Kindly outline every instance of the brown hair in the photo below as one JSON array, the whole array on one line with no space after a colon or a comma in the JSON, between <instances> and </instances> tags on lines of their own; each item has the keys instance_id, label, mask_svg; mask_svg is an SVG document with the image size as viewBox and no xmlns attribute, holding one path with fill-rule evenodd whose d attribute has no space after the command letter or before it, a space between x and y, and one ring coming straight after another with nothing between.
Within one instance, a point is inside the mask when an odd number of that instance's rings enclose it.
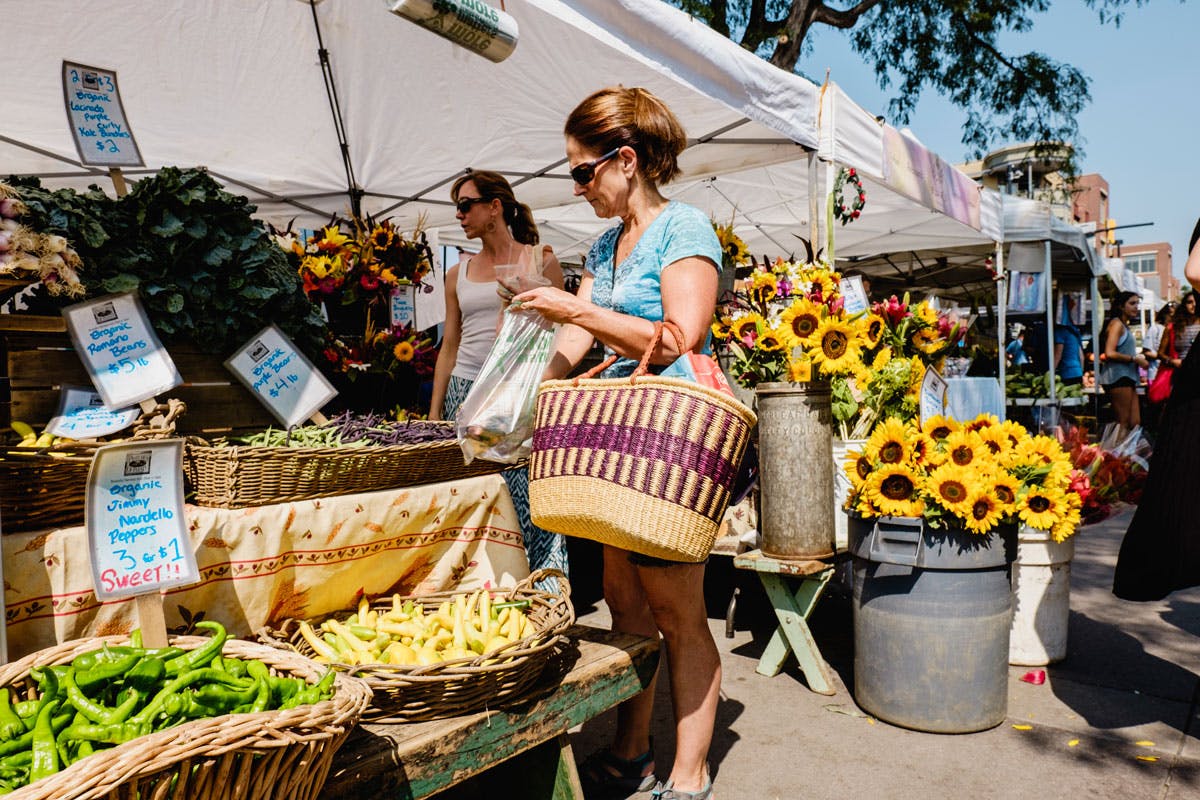
<instances>
[{"instance_id":1,"label":"brown hair","mask_svg":"<svg viewBox=\"0 0 1200 800\"><path fill-rule=\"evenodd\" d=\"M632 147L638 156L639 170L643 177L655 186L666 183L679 175L678 156L688 145L687 136L680 122L663 101L645 89L616 86L599 90L582 101L569 115L564 126L564 134L573 139L586 149L602 154L624 146Z\"/></svg>"},{"instance_id":2,"label":"brown hair","mask_svg":"<svg viewBox=\"0 0 1200 800\"><path fill-rule=\"evenodd\" d=\"M468 169L466 173L458 177L454 182L451 189L451 197L454 202L458 202L460 189L466 182L472 182L483 198L501 200L504 222L511 228L513 238L522 244L534 245L539 242L538 229L529 206L517 201L511 186L505 177L498 172Z\"/></svg>"}]
</instances>

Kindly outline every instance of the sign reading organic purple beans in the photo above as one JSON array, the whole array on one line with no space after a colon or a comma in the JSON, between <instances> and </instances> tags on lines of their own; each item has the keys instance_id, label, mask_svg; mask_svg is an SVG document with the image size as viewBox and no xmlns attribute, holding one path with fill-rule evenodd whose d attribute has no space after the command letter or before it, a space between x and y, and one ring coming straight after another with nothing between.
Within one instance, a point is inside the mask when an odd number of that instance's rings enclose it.
<instances>
[{"instance_id":1,"label":"sign reading organic purple beans","mask_svg":"<svg viewBox=\"0 0 1200 800\"><path fill-rule=\"evenodd\" d=\"M225 365L284 426L289 428L314 416L330 400L337 395L337 391L281 330L272 325L260 331L225 361Z\"/></svg>"},{"instance_id":2,"label":"sign reading organic purple beans","mask_svg":"<svg viewBox=\"0 0 1200 800\"><path fill-rule=\"evenodd\" d=\"M183 440L170 439L108 445L98 449L89 472L86 493L85 519L96 596L102 600L152 593L167 587L199 582L199 574L184 515L182 465Z\"/></svg>"},{"instance_id":3,"label":"sign reading organic purple beans","mask_svg":"<svg viewBox=\"0 0 1200 800\"><path fill-rule=\"evenodd\" d=\"M181 384L182 379L172 359L157 337L136 294L126 293L106 296L65 307L62 311L76 350L88 371L94 385L108 408L118 409L134 405Z\"/></svg>"},{"instance_id":4,"label":"sign reading organic purple beans","mask_svg":"<svg viewBox=\"0 0 1200 800\"><path fill-rule=\"evenodd\" d=\"M126 118L117 83L116 71L62 61L62 81L67 114L71 131L82 164L109 167L143 166L143 160Z\"/></svg>"}]
</instances>

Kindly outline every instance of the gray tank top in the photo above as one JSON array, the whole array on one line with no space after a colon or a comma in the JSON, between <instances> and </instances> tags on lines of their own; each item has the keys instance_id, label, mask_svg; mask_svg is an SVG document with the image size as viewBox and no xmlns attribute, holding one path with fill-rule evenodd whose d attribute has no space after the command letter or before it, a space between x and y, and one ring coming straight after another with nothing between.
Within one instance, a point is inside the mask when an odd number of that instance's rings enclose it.
<instances>
[{"instance_id":1,"label":"gray tank top","mask_svg":"<svg viewBox=\"0 0 1200 800\"><path fill-rule=\"evenodd\" d=\"M1123 378L1131 378L1136 385L1139 380L1139 372L1137 364L1130 362L1115 362L1106 360L1102 363L1100 381L1102 385L1112 384ZM1123 330L1116 347L1117 352L1131 357L1136 355L1136 345L1128 327L1123 325Z\"/></svg>"},{"instance_id":2,"label":"gray tank top","mask_svg":"<svg viewBox=\"0 0 1200 800\"><path fill-rule=\"evenodd\" d=\"M497 336L498 325L503 304L497 292L499 285L494 281L485 283L469 280L467 276L469 261L460 264L456 286L461 316L461 332L456 361L451 374L464 380L475 381ZM543 265L544 245L535 246L523 245L523 251L517 257L526 259L525 263L533 263L539 273Z\"/></svg>"}]
</instances>

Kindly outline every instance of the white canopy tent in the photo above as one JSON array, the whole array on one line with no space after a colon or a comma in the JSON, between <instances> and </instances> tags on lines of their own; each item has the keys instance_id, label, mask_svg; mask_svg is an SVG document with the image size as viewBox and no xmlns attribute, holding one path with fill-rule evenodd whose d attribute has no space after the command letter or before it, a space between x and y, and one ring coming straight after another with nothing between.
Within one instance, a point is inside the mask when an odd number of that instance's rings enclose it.
<instances>
[{"instance_id":1,"label":"white canopy tent","mask_svg":"<svg viewBox=\"0 0 1200 800\"><path fill-rule=\"evenodd\" d=\"M964 225L924 198L895 189L902 171L885 169L886 129L831 84L824 92L798 76L777 69L687 15L657 0L507 0L506 9L520 24L520 43L510 59L495 65L388 13L377 0L199 0L164 13L154 0L49 0L5 9L10 55L23 77L10 88L0 146L0 172L41 175L51 185L103 183L103 169L81 167L59 102L62 59L117 70L126 113L147 168L125 170L132 179L165 165L199 165L259 205L260 217L313 228L348 210L348 173L329 106L317 47L324 45L341 111L347 158L364 211L411 229L420 217L448 243L463 243L449 203L448 186L466 167L497 169L509 177L564 261L577 260L607 224L571 196L560 127L571 107L596 88L617 83L648 87L671 105L693 140L682 160L686 178L670 189L720 220L735 219L754 253L784 254L800 248L792 233L811 238L807 224L833 174L822 175L803 154L820 150L825 159L858 167L868 184L869 202L861 219L836 231L839 255L902 249L929 241L961 244L995 238L985 223ZM937 160L914 142L918 162Z\"/></svg>"}]
</instances>

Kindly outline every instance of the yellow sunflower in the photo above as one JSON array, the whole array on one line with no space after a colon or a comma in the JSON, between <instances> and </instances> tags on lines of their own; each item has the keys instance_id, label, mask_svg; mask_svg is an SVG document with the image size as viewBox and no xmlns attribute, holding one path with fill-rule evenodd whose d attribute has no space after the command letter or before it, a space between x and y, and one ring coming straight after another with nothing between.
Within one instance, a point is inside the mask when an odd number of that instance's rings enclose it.
<instances>
[{"instance_id":1,"label":"yellow sunflower","mask_svg":"<svg viewBox=\"0 0 1200 800\"><path fill-rule=\"evenodd\" d=\"M985 534L998 524L1005 513L994 495L984 489L978 489L970 494L965 507L963 517L967 529L976 533Z\"/></svg>"},{"instance_id":2,"label":"yellow sunflower","mask_svg":"<svg viewBox=\"0 0 1200 800\"><path fill-rule=\"evenodd\" d=\"M922 301L916 305L914 313L919 319L927 325L932 326L936 325L938 317L937 313L930 305L927 301Z\"/></svg>"},{"instance_id":3,"label":"yellow sunflower","mask_svg":"<svg viewBox=\"0 0 1200 800\"><path fill-rule=\"evenodd\" d=\"M997 501L1003 513L1011 513L1018 499L1019 483L1012 475L1002 472L990 474L981 479L981 483L986 484L990 493Z\"/></svg>"},{"instance_id":4,"label":"yellow sunflower","mask_svg":"<svg viewBox=\"0 0 1200 800\"><path fill-rule=\"evenodd\" d=\"M914 333L910 340L911 345L922 353L929 354L935 353L943 347L944 340L938 332L934 329L922 329Z\"/></svg>"},{"instance_id":5,"label":"yellow sunflower","mask_svg":"<svg viewBox=\"0 0 1200 800\"><path fill-rule=\"evenodd\" d=\"M860 488L872 472L872 461L862 451L847 451L844 461L844 470L855 489Z\"/></svg>"},{"instance_id":6,"label":"yellow sunflower","mask_svg":"<svg viewBox=\"0 0 1200 800\"><path fill-rule=\"evenodd\" d=\"M732 324L732 335L737 339L742 340L748 336L757 337L759 330L765 326L764 322L761 316L753 312L749 312L737 318Z\"/></svg>"},{"instance_id":7,"label":"yellow sunflower","mask_svg":"<svg viewBox=\"0 0 1200 800\"><path fill-rule=\"evenodd\" d=\"M977 430L976 433L983 443L1001 464L1005 463L1012 448L1011 442L999 425L990 425Z\"/></svg>"},{"instance_id":8,"label":"yellow sunflower","mask_svg":"<svg viewBox=\"0 0 1200 800\"><path fill-rule=\"evenodd\" d=\"M1067 510L1067 504L1063 493L1035 486L1029 488L1026 494L1017 502L1017 512L1021 521L1033 528L1041 530L1050 530L1063 519Z\"/></svg>"},{"instance_id":9,"label":"yellow sunflower","mask_svg":"<svg viewBox=\"0 0 1200 800\"><path fill-rule=\"evenodd\" d=\"M351 240L347 235L343 234L338 226L334 225L322 229L321 236L311 243L314 247L323 252L338 251Z\"/></svg>"},{"instance_id":10,"label":"yellow sunflower","mask_svg":"<svg viewBox=\"0 0 1200 800\"><path fill-rule=\"evenodd\" d=\"M974 466L977 470L985 457L981 454L989 450L976 433L964 430L959 430L951 433L946 437L944 447L949 462L961 467Z\"/></svg>"},{"instance_id":11,"label":"yellow sunflower","mask_svg":"<svg viewBox=\"0 0 1200 800\"><path fill-rule=\"evenodd\" d=\"M413 345L406 341L401 341L394 346L393 350L393 354L397 361L404 362L411 361L414 356L415 351Z\"/></svg>"},{"instance_id":12,"label":"yellow sunflower","mask_svg":"<svg viewBox=\"0 0 1200 800\"><path fill-rule=\"evenodd\" d=\"M1016 422L1011 420L1006 420L1000 424L1000 428L1008 438L1010 443L1010 447L1015 449L1022 440L1028 436L1027 432L1023 426Z\"/></svg>"},{"instance_id":13,"label":"yellow sunflower","mask_svg":"<svg viewBox=\"0 0 1200 800\"><path fill-rule=\"evenodd\" d=\"M811 338L821 324L821 307L805 298L801 298L792 303L781 315L781 325L786 331L786 343L789 347L806 346L811 343Z\"/></svg>"},{"instance_id":14,"label":"yellow sunflower","mask_svg":"<svg viewBox=\"0 0 1200 800\"><path fill-rule=\"evenodd\" d=\"M710 329L714 338L718 341L725 341L730 337L731 331L731 320L727 317L720 317L711 324Z\"/></svg>"},{"instance_id":15,"label":"yellow sunflower","mask_svg":"<svg viewBox=\"0 0 1200 800\"><path fill-rule=\"evenodd\" d=\"M999 426L1001 421L994 415L986 413L982 413L972 420L964 424L965 429L978 432L984 429Z\"/></svg>"},{"instance_id":16,"label":"yellow sunflower","mask_svg":"<svg viewBox=\"0 0 1200 800\"><path fill-rule=\"evenodd\" d=\"M1064 456L1062 449L1056 440L1044 435L1037 435L1023 438L1016 448L1016 459L1019 463L1034 466L1052 466L1058 461L1062 460Z\"/></svg>"},{"instance_id":17,"label":"yellow sunflower","mask_svg":"<svg viewBox=\"0 0 1200 800\"><path fill-rule=\"evenodd\" d=\"M885 465L872 472L865 484L864 489L870 501L882 514L898 516L919 516L923 513L924 505L918 494L918 480L908 467L901 465Z\"/></svg>"},{"instance_id":18,"label":"yellow sunflower","mask_svg":"<svg viewBox=\"0 0 1200 800\"><path fill-rule=\"evenodd\" d=\"M931 465L936 466L932 460L937 449L935 440L914 428L910 428L906 437L910 448L910 463L917 468L924 468ZM936 463L944 463L944 458Z\"/></svg>"},{"instance_id":19,"label":"yellow sunflower","mask_svg":"<svg viewBox=\"0 0 1200 800\"><path fill-rule=\"evenodd\" d=\"M776 278L771 272L759 269L753 272L751 292L764 301L768 301L775 297L778 292Z\"/></svg>"},{"instance_id":20,"label":"yellow sunflower","mask_svg":"<svg viewBox=\"0 0 1200 800\"><path fill-rule=\"evenodd\" d=\"M885 346L879 350L873 360L870 368L875 371L881 370L892 360L893 354L890 347Z\"/></svg>"},{"instance_id":21,"label":"yellow sunflower","mask_svg":"<svg viewBox=\"0 0 1200 800\"><path fill-rule=\"evenodd\" d=\"M878 344L885 328L885 322L881 316L870 311L857 321L861 336L865 342L867 348L873 348Z\"/></svg>"},{"instance_id":22,"label":"yellow sunflower","mask_svg":"<svg viewBox=\"0 0 1200 800\"><path fill-rule=\"evenodd\" d=\"M934 501L951 512L961 515L965 513L970 497L980 489L972 480L970 471L950 462L934 469L925 480L924 488Z\"/></svg>"},{"instance_id":23,"label":"yellow sunflower","mask_svg":"<svg viewBox=\"0 0 1200 800\"><path fill-rule=\"evenodd\" d=\"M946 438L949 434L960 430L960 425L957 421L941 415L935 415L926 421L922 426L922 432L936 441L940 441Z\"/></svg>"},{"instance_id":24,"label":"yellow sunflower","mask_svg":"<svg viewBox=\"0 0 1200 800\"><path fill-rule=\"evenodd\" d=\"M925 372L925 366L916 355L910 359L910 372L909 385L905 397L915 402L919 402L920 394Z\"/></svg>"},{"instance_id":25,"label":"yellow sunflower","mask_svg":"<svg viewBox=\"0 0 1200 800\"><path fill-rule=\"evenodd\" d=\"M766 329L758 339L756 344L756 348L765 352L776 352L782 350L784 347L781 330L777 329Z\"/></svg>"},{"instance_id":26,"label":"yellow sunflower","mask_svg":"<svg viewBox=\"0 0 1200 800\"><path fill-rule=\"evenodd\" d=\"M909 432L906 426L896 418L888 418L874 428L865 447L864 453L872 462L877 461L886 464L899 464L908 461L911 452L907 442Z\"/></svg>"},{"instance_id":27,"label":"yellow sunflower","mask_svg":"<svg viewBox=\"0 0 1200 800\"><path fill-rule=\"evenodd\" d=\"M847 374L852 371L853 364L860 358L861 341L854 326L838 319L830 318L823 321L812 337L813 349L811 354L814 361L827 375Z\"/></svg>"}]
</instances>

